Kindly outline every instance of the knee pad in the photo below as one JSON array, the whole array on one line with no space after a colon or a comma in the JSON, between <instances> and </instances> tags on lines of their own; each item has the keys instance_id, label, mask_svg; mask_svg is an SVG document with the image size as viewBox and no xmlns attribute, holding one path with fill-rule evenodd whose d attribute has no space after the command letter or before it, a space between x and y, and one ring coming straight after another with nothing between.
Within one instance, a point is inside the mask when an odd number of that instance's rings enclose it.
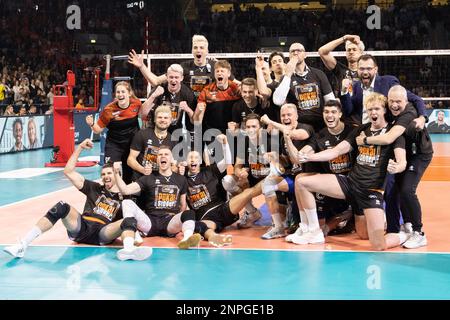
<instances>
[{"instance_id":1,"label":"knee pad","mask_svg":"<svg viewBox=\"0 0 450 320\"><path fill-rule=\"evenodd\" d=\"M222 185L225 190L225 191L229 192L233 194L239 193L241 191L238 185L237 186L237 182L232 175L227 175L222 178Z\"/></svg>"},{"instance_id":2,"label":"knee pad","mask_svg":"<svg viewBox=\"0 0 450 320\"><path fill-rule=\"evenodd\" d=\"M121 230L124 231L131 231L135 232L137 229L137 220L133 217L126 217L128 218L124 218L120 226Z\"/></svg>"},{"instance_id":3,"label":"knee pad","mask_svg":"<svg viewBox=\"0 0 450 320\"><path fill-rule=\"evenodd\" d=\"M204 222L200 221L196 221L195 223L195 227L194 232L197 233L201 234L203 236L208 229L207 225Z\"/></svg>"},{"instance_id":4,"label":"knee pad","mask_svg":"<svg viewBox=\"0 0 450 320\"><path fill-rule=\"evenodd\" d=\"M45 216L53 225L60 219L64 218L69 214L70 210L70 205L63 201L60 201L50 209Z\"/></svg>"},{"instance_id":5,"label":"knee pad","mask_svg":"<svg viewBox=\"0 0 450 320\"><path fill-rule=\"evenodd\" d=\"M180 219L182 223L183 223L189 220L194 220L195 222L195 212L192 210L187 210L183 212L182 213Z\"/></svg>"},{"instance_id":6,"label":"knee pad","mask_svg":"<svg viewBox=\"0 0 450 320\"><path fill-rule=\"evenodd\" d=\"M267 197L271 197L276 196L275 189L276 189L275 186L277 185L276 181L269 176L263 180L262 187L262 193Z\"/></svg>"}]
</instances>

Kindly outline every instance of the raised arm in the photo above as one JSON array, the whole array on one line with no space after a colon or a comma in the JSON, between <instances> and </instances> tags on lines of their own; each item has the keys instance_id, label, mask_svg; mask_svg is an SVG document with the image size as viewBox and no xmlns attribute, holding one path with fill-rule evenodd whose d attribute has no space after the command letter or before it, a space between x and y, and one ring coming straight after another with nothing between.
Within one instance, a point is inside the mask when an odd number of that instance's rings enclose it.
<instances>
[{"instance_id":1,"label":"raised arm","mask_svg":"<svg viewBox=\"0 0 450 320\"><path fill-rule=\"evenodd\" d=\"M94 119L93 115L87 115L85 119L87 124L89 125L92 130L95 134L99 134L105 129L101 127L96 123L94 123Z\"/></svg>"},{"instance_id":2,"label":"raised arm","mask_svg":"<svg viewBox=\"0 0 450 320\"><path fill-rule=\"evenodd\" d=\"M82 175L75 171L76 165L79 157L81 153L84 149L93 149L93 143L90 139L86 139L81 143L79 144L69 159L64 169L64 173L65 175L77 189L81 189L83 187L85 179Z\"/></svg>"},{"instance_id":3,"label":"raised arm","mask_svg":"<svg viewBox=\"0 0 450 320\"><path fill-rule=\"evenodd\" d=\"M120 172L121 162L114 162L113 166L114 170L114 174L116 182L117 185L120 191L123 195L137 194L141 191L141 187L136 182L132 182L132 183L127 185L123 180L120 174Z\"/></svg>"},{"instance_id":4,"label":"raised arm","mask_svg":"<svg viewBox=\"0 0 450 320\"><path fill-rule=\"evenodd\" d=\"M153 73L150 70L150 69L145 66L143 56L144 58L144 50L142 50L140 55L137 54L134 49L132 49L129 54L128 58L128 62L133 65L137 67L148 82L153 86L157 86L167 82L167 78L165 74L163 75L157 76Z\"/></svg>"},{"instance_id":5,"label":"raised arm","mask_svg":"<svg viewBox=\"0 0 450 320\"><path fill-rule=\"evenodd\" d=\"M298 62L298 58L297 57L293 57L286 65L286 71L282 81L281 82L274 92L273 97L273 101L275 104L280 106L285 103L288 94L290 89L291 82L291 78L295 71L296 66Z\"/></svg>"},{"instance_id":6,"label":"raised arm","mask_svg":"<svg viewBox=\"0 0 450 320\"><path fill-rule=\"evenodd\" d=\"M360 40L359 36L355 35L344 35L343 37L333 40L329 42L323 46L319 48L318 52L320 56L321 59L328 70L334 70L338 61L335 58L331 53L335 48L342 44L345 44L346 40L351 41L357 44L361 41Z\"/></svg>"},{"instance_id":7,"label":"raised arm","mask_svg":"<svg viewBox=\"0 0 450 320\"><path fill-rule=\"evenodd\" d=\"M262 56L258 55L255 60L255 66L257 85L258 91L261 96L266 99L270 97L272 93L270 87L269 89L265 80L262 68L263 68L264 64L264 60Z\"/></svg>"},{"instance_id":8,"label":"raised arm","mask_svg":"<svg viewBox=\"0 0 450 320\"><path fill-rule=\"evenodd\" d=\"M225 172L227 168L228 165L232 164L232 160L230 147L228 143L226 135L222 134L216 137L216 140L221 143L224 156L222 160L217 163L217 167L221 173Z\"/></svg>"}]
</instances>

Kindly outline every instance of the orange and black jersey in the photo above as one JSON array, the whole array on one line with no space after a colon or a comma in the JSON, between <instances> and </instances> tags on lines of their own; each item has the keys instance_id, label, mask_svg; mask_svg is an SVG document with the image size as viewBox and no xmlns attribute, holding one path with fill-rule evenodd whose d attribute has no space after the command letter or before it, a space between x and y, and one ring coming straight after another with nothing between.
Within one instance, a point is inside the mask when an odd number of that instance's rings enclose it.
<instances>
[{"instance_id":1,"label":"orange and black jersey","mask_svg":"<svg viewBox=\"0 0 450 320\"><path fill-rule=\"evenodd\" d=\"M161 145L167 145L172 149L175 145L177 143L171 140L171 134L167 132L167 136L163 139L159 139L156 135L153 128L149 127L138 131L135 135L130 146L130 149L140 152L136 160L140 164L145 167L147 164L151 164L153 172L155 172L159 169L156 161L157 159L157 154Z\"/></svg>"},{"instance_id":2,"label":"orange and black jersey","mask_svg":"<svg viewBox=\"0 0 450 320\"><path fill-rule=\"evenodd\" d=\"M225 133L228 126L228 122L232 121L232 109L234 102L240 98L240 94L238 85L229 80L228 83L228 88L225 90L220 90L217 86L215 82L205 87L198 98L198 103L206 103L206 108L204 118L202 124L204 130L215 128L219 129L223 133Z\"/></svg>"},{"instance_id":3,"label":"orange and black jersey","mask_svg":"<svg viewBox=\"0 0 450 320\"><path fill-rule=\"evenodd\" d=\"M87 196L83 212L83 218L90 221L106 224L116 221L122 218L122 210L121 203L123 199L122 195L119 193L114 193L109 191L101 184L86 179L80 191Z\"/></svg>"},{"instance_id":4,"label":"orange and black jersey","mask_svg":"<svg viewBox=\"0 0 450 320\"><path fill-rule=\"evenodd\" d=\"M97 124L102 128L108 128L107 140L120 144L121 143L129 143L134 135L139 129L138 115L142 104L139 99L130 98L130 104L127 108L123 109L119 107L117 101L108 104L100 114Z\"/></svg>"},{"instance_id":5,"label":"orange and black jersey","mask_svg":"<svg viewBox=\"0 0 450 320\"><path fill-rule=\"evenodd\" d=\"M250 168L248 173L250 178L260 179L264 178L269 175L270 171L270 163L264 159L263 155L271 151L279 150L279 137L274 135L274 136L264 134L267 138L262 138L260 137L256 143L250 140L248 136L243 136L245 137L244 144L244 149L239 148L238 144L237 156L243 163L243 168Z\"/></svg>"},{"instance_id":6,"label":"orange and black jersey","mask_svg":"<svg viewBox=\"0 0 450 320\"><path fill-rule=\"evenodd\" d=\"M224 203L224 199L220 196L225 193L220 183L222 178L226 175L226 170L222 174L215 163L211 165L206 167L202 167L199 173L195 175L190 175L186 174L188 186L187 199L188 199L189 207L196 212L196 217L200 219L209 209L221 204Z\"/></svg>"},{"instance_id":7,"label":"orange and black jersey","mask_svg":"<svg viewBox=\"0 0 450 320\"><path fill-rule=\"evenodd\" d=\"M182 68L183 66L184 76L183 83L187 86L189 86L197 99L203 89L214 81L214 66L216 62L215 60L208 58L206 60L206 64L202 66L195 65L194 60L185 61L181 63ZM230 80L234 79L233 75L231 75Z\"/></svg>"},{"instance_id":8,"label":"orange and black jersey","mask_svg":"<svg viewBox=\"0 0 450 320\"><path fill-rule=\"evenodd\" d=\"M176 214L180 212L181 208L181 196L187 192L187 182L185 177L176 173L172 173L172 175L167 177L162 175L158 172L149 175L140 177L136 182L141 187L141 194L145 194L145 212L150 215L165 215L168 213Z\"/></svg>"},{"instance_id":9,"label":"orange and black jersey","mask_svg":"<svg viewBox=\"0 0 450 320\"><path fill-rule=\"evenodd\" d=\"M310 145L316 153L322 151L333 148L348 137L356 129L352 126L346 124L343 131L340 134L336 135L331 134L327 128L322 129L320 132L316 133L308 143L309 147ZM347 174L351 170L354 159L354 151L339 156L338 157L327 162L320 162L320 173Z\"/></svg>"},{"instance_id":10,"label":"orange and black jersey","mask_svg":"<svg viewBox=\"0 0 450 320\"><path fill-rule=\"evenodd\" d=\"M389 159L393 158L395 148L405 148L405 140L403 136L398 137L391 145L365 145L357 146L356 142L356 138L363 130L366 136L375 136L383 134L390 130L393 126L389 124L386 128L375 131L371 131L371 123L367 123L353 131L345 140L352 145L353 149L356 151L356 160L353 167L348 175L350 180L361 189L382 190L384 189L384 181L386 176Z\"/></svg>"}]
</instances>

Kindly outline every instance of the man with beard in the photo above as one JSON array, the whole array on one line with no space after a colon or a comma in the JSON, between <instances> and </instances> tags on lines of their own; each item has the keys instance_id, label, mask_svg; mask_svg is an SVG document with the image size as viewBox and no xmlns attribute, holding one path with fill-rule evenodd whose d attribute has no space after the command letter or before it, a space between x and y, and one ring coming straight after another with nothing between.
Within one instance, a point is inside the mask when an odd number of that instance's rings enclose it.
<instances>
[{"instance_id":1,"label":"man with beard","mask_svg":"<svg viewBox=\"0 0 450 320\"><path fill-rule=\"evenodd\" d=\"M177 129L181 128L190 132L193 132L193 122L192 117L194 113L193 108L194 110L196 104L195 97L191 89L182 83L183 79L183 68L178 64L171 64L166 72L167 82L161 86L156 87L150 94L149 98L143 105L143 114L148 114L149 126L154 126L154 106L158 106L165 104L170 107L172 114L172 120L168 130L172 134Z\"/></svg>"},{"instance_id":2,"label":"man with beard","mask_svg":"<svg viewBox=\"0 0 450 320\"><path fill-rule=\"evenodd\" d=\"M241 94L242 98L234 103L232 109L232 121L228 123L228 129L234 132L239 129L244 129L245 121L248 115L252 114L256 114L262 116L265 114L267 109L263 109L263 107L257 96L257 84L255 78L244 78L241 83Z\"/></svg>"},{"instance_id":3,"label":"man with beard","mask_svg":"<svg viewBox=\"0 0 450 320\"><path fill-rule=\"evenodd\" d=\"M133 174L132 181L135 181L143 175L150 175L152 171L157 172L158 170L157 161L157 156L160 146L167 145L172 149L176 142L171 141L171 134L167 131L171 121L172 112L169 106L163 105L157 108L154 113L155 125L154 127L149 127L138 131L134 137L130 147L130 153L127 160L127 164L133 169Z\"/></svg>"},{"instance_id":4,"label":"man with beard","mask_svg":"<svg viewBox=\"0 0 450 320\"><path fill-rule=\"evenodd\" d=\"M239 217L239 213L252 198L258 196L261 192L260 186L256 186L245 190L228 201L224 202L220 194L222 190L220 183L221 180L226 173L227 165L231 163L231 156L226 136L224 135L218 135L217 140L222 146L225 157L219 162L210 166L200 167L201 163L201 155L196 151L192 151L188 154L187 161L188 172L187 173L188 188L187 197L189 205L196 213L196 227L195 231L200 233L214 246L221 247L232 243L232 236L218 234L226 227L237 221Z\"/></svg>"},{"instance_id":5,"label":"man with beard","mask_svg":"<svg viewBox=\"0 0 450 320\"><path fill-rule=\"evenodd\" d=\"M379 251L398 246L405 242L408 237L403 233L389 233L385 235L384 225L383 198L383 186L387 171L392 174L399 173L405 170L406 162L405 142L402 136L390 145L378 146L367 144L357 147L356 138L363 130L367 136L376 136L389 131L391 127L385 119L386 109L386 97L378 93L372 93L365 100L365 106L371 122L358 128L343 141L333 148L309 155L298 153L299 162L318 162L329 161L354 150L356 154L356 161L348 175L332 174L319 174L307 176L297 176L295 184L295 191L305 211L305 217L308 230L296 239L297 244L324 243L323 234L318 221L315 197L313 193L318 192L324 195L338 199L346 199L356 210L357 215L355 221L356 230L359 236L364 239L368 238L373 249ZM396 155L395 160L391 159L392 154Z\"/></svg>"},{"instance_id":6,"label":"man with beard","mask_svg":"<svg viewBox=\"0 0 450 320\"><path fill-rule=\"evenodd\" d=\"M359 36L355 35L344 35L344 36L334 40L319 48L318 52L325 66L332 74L330 82L333 88L335 94L338 98L341 94L342 83L344 79L351 84L353 82L359 80L357 71L358 67L358 59L363 54L365 47ZM340 62L332 55L332 51L341 44L345 44L347 66ZM352 92L350 87L350 93Z\"/></svg>"},{"instance_id":7,"label":"man with beard","mask_svg":"<svg viewBox=\"0 0 450 320\"><path fill-rule=\"evenodd\" d=\"M293 142L290 134L285 135L287 144L293 163L298 164L299 160L297 156L299 152L305 154L311 154L333 148L334 147L349 136L354 129L351 125L345 124L341 121L342 113L342 108L338 100L332 100L325 103L323 113L323 117L326 127L309 139L306 146L300 149ZM336 199L324 196L317 192L315 195L319 221L325 236L331 231L335 229L339 223L343 222L350 218L348 214L337 216L345 211L349 205L345 200ZM337 174L346 175L351 169L354 155L350 152L326 162L321 162L311 172ZM305 211L300 202L299 206L300 208L301 223L295 233L286 237L286 241L296 243L298 238L304 233L308 231L306 223L307 219ZM322 238L319 234L318 238L321 242Z\"/></svg>"},{"instance_id":8,"label":"man with beard","mask_svg":"<svg viewBox=\"0 0 450 320\"><path fill-rule=\"evenodd\" d=\"M306 54L304 46L299 43L294 43L290 46L289 53L290 60L286 66L286 72L280 84L276 89L273 95L273 100L276 105L282 105L285 103L292 103L297 104L299 118L300 122L312 125L316 131L322 129L324 125L322 118L322 110L324 102L335 99L332 89L323 71L312 67L307 66L305 62Z\"/></svg>"},{"instance_id":9,"label":"man with beard","mask_svg":"<svg viewBox=\"0 0 450 320\"><path fill-rule=\"evenodd\" d=\"M344 111L346 117L350 117L351 122L357 125L368 123L369 119L365 109L363 107L364 98L372 92L380 93L387 96L389 89L393 86L399 84L399 80L395 77L390 75L378 76L378 66L374 56L367 54L363 54L358 60L358 75L360 80L353 83L352 87L353 93L350 97L349 90L350 86L349 82L342 87L342 91L341 101ZM408 99L418 111L419 117L414 120L417 129L422 130L427 119L424 101L419 97L407 90Z\"/></svg>"},{"instance_id":10,"label":"man with beard","mask_svg":"<svg viewBox=\"0 0 450 320\"><path fill-rule=\"evenodd\" d=\"M290 161L287 142L283 135L280 142L281 152L279 158L277 153L273 152L268 154L270 161L270 174L263 180L262 189L270 213L271 213L273 225L268 230L261 238L267 240L285 236L283 221L283 214L280 210L280 200L285 201L280 193L282 192L292 196L294 193L294 182L295 176L301 172L305 172L305 168L300 164L294 164ZM280 112L281 124L271 120L266 116L262 117L261 122L270 126L278 130L283 134L288 132L293 140L297 151L306 145L308 139L314 134L314 130L312 126L298 122L298 118L297 107L293 104L284 104L281 108Z\"/></svg>"},{"instance_id":11,"label":"man with beard","mask_svg":"<svg viewBox=\"0 0 450 320\"><path fill-rule=\"evenodd\" d=\"M177 173L173 172L171 166L173 159L170 147L166 146L160 146L157 157L157 163L159 170L149 175L142 176L137 181L127 185L121 178L119 174L120 170L120 162L114 163L114 173L119 190L125 195L137 194L140 193L144 195L145 205L145 214L132 200L123 200L123 216L131 215L137 217L137 229L147 237L156 236L162 236L173 237L182 230L183 238L178 244L179 249L187 249L198 245L201 240L200 234L194 233L195 223L195 212L187 209L186 195L187 189L187 183L185 177Z\"/></svg>"},{"instance_id":12,"label":"man with beard","mask_svg":"<svg viewBox=\"0 0 450 320\"><path fill-rule=\"evenodd\" d=\"M145 260L152 254L152 249L148 247L135 247L136 218L132 215L122 219L122 203L123 197L117 186L113 170L112 164L108 163L103 166L101 172L102 185L93 181L87 180L75 170L77 161L82 151L86 149L92 149L93 145L91 140L85 139L76 149L69 159L64 170L65 175L77 189L87 196L82 215L72 206L61 200L46 213L19 243L5 248L4 251L17 258L23 258L27 248L31 243L42 234L49 230L61 219L71 240L79 243L95 245L105 245L111 243L121 235L124 245L124 249L117 251L117 257L121 260Z\"/></svg>"},{"instance_id":13,"label":"man with beard","mask_svg":"<svg viewBox=\"0 0 450 320\"><path fill-rule=\"evenodd\" d=\"M410 233L411 237L402 245L407 248L416 248L427 245L427 240L425 235L422 231L422 213L420 203L416 193L418 185L433 156L433 149L431 139L426 128L417 132L413 121L417 116L417 112L412 105L408 103L406 89L400 85L396 85L389 90L388 97L388 102L389 108L394 118L393 128L384 134L377 136L367 136L362 132L356 139L358 145L368 144L381 145L388 145L403 134L405 138L406 142L407 170L395 176L395 187L393 191L396 201L400 206L404 222L404 230ZM400 228L398 211L393 211L396 215L392 216L390 211L386 211L387 228L387 232L399 232Z\"/></svg>"}]
</instances>

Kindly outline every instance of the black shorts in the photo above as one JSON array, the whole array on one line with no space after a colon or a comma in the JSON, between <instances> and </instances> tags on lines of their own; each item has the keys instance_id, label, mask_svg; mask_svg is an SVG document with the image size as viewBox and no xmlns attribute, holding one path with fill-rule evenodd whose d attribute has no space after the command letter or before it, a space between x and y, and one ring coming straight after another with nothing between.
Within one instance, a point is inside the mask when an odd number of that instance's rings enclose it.
<instances>
[{"instance_id":1,"label":"black shorts","mask_svg":"<svg viewBox=\"0 0 450 320\"><path fill-rule=\"evenodd\" d=\"M173 237L176 235L174 234L169 234L167 230L168 226L174 215L169 213L165 214L149 214L147 213L150 219L151 223L151 228L148 234L147 233L147 237L158 236Z\"/></svg>"},{"instance_id":2,"label":"black shorts","mask_svg":"<svg viewBox=\"0 0 450 320\"><path fill-rule=\"evenodd\" d=\"M317 209L317 212L319 219L328 219L338 214L339 214L348 209L349 205L347 201L342 199L338 199L326 196L316 192L315 197Z\"/></svg>"},{"instance_id":3,"label":"black shorts","mask_svg":"<svg viewBox=\"0 0 450 320\"><path fill-rule=\"evenodd\" d=\"M229 205L229 201L222 204L212 208L203 215L200 220L208 220L213 221L216 225L215 232L220 232L227 226L231 225L239 219L239 214L232 214Z\"/></svg>"},{"instance_id":4,"label":"black shorts","mask_svg":"<svg viewBox=\"0 0 450 320\"><path fill-rule=\"evenodd\" d=\"M356 215L364 215L363 210L366 209L376 208L384 210L383 201L383 193L376 190L362 189L350 181L347 176L343 175L336 175L339 184L346 198L346 199L355 210L354 211Z\"/></svg>"},{"instance_id":5,"label":"black shorts","mask_svg":"<svg viewBox=\"0 0 450 320\"><path fill-rule=\"evenodd\" d=\"M68 231L67 232L69 239L78 243L88 244L93 245L105 245L114 241L106 242L101 242L100 235L100 231L107 225L96 222L84 219L82 216L79 220L81 224L79 232L75 234Z\"/></svg>"}]
</instances>

